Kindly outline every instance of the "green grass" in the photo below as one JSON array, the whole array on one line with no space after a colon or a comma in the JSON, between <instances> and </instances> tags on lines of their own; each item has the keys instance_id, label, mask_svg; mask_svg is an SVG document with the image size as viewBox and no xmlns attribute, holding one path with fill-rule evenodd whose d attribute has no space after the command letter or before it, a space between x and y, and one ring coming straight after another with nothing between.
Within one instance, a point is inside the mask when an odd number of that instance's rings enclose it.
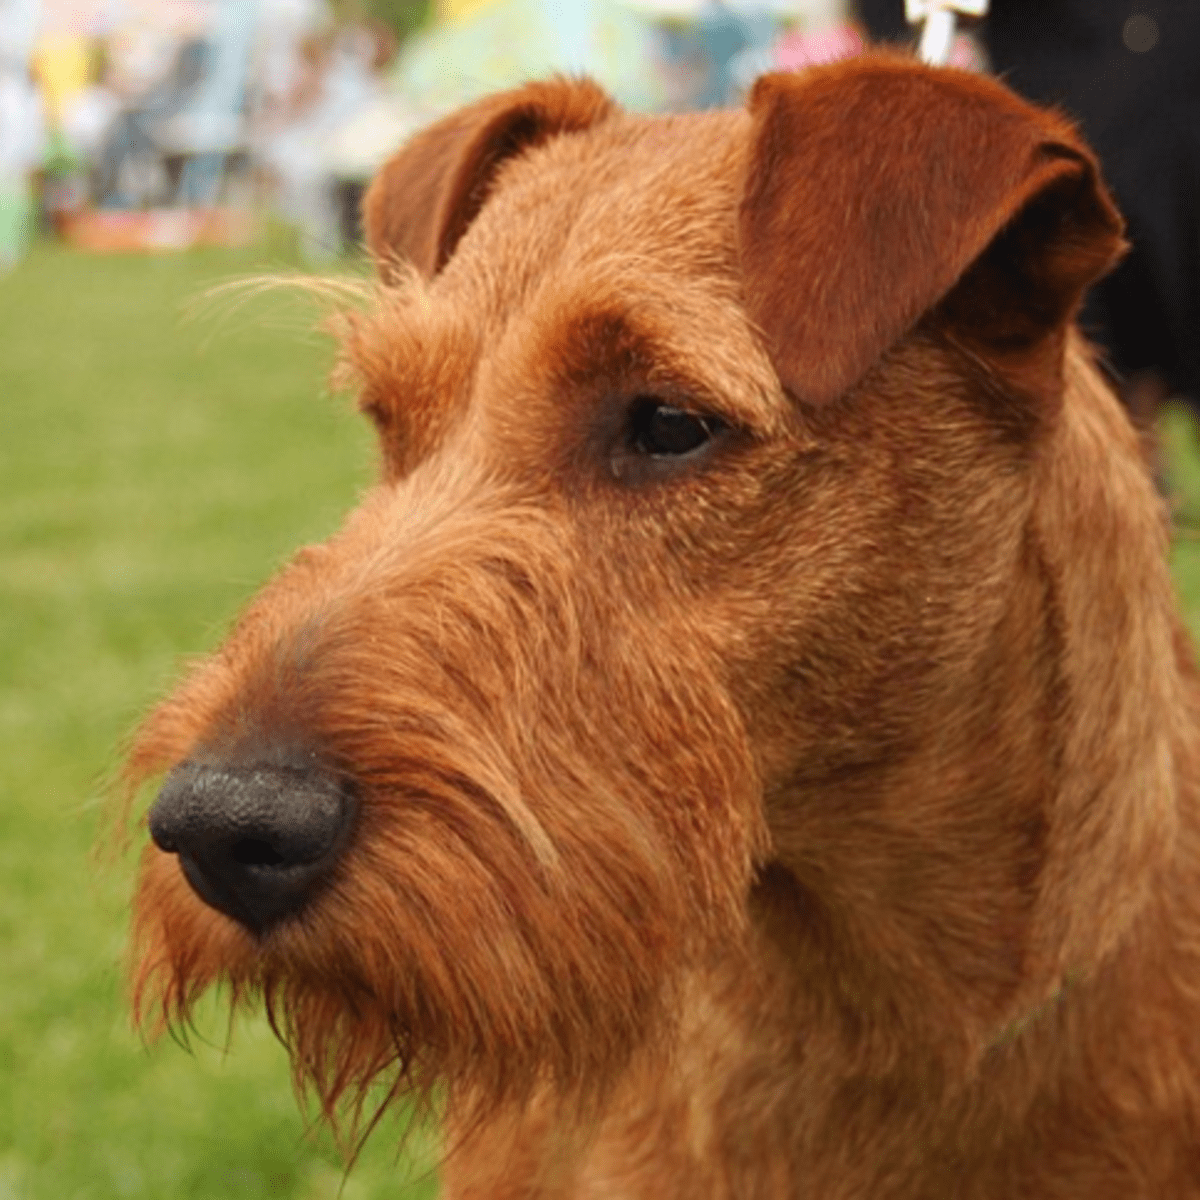
<instances>
[{"instance_id":1,"label":"green grass","mask_svg":"<svg viewBox=\"0 0 1200 1200\"><path fill-rule=\"evenodd\" d=\"M146 1048L128 1026L121 969L133 859L98 864L91 852L100 827L102 789L124 734L176 674L182 656L212 645L237 607L296 545L328 534L373 473L373 451L365 424L322 386L331 350L306 332L305 312L269 296L247 304L234 320L186 322L183 306L213 282L272 266L261 254L212 252L160 258L93 259L44 246L0 285L0 991L0 1199L98 1200L102 1198L411 1197L433 1194L430 1177L402 1185L415 1168L396 1153L396 1126L378 1130L347 1180L328 1135L309 1133L289 1087L286 1057L259 1019L239 1023L227 1055L219 1005L207 1005L191 1054L168 1039ZM1193 626L1200 624L1200 543L1189 530L1200 518L1200 468L1194 428L1177 412L1163 425L1184 528L1175 550L1175 571Z\"/></svg>"},{"instance_id":2,"label":"green grass","mask_svg":"<svg viewBox=\"0 0 1200 1200\"><path fill-rule=\"evenodd\" d=\"M121 966L134 860L98 861L91 851L101 828L104 787L129 728L176 675L182 656L212 645L239 606L296 545L328 535L371 477L375 460L367 429L347 398L326 394L330 346L307 331L314 313L271 296L248 303L233 320L185 320L185 305L214 282L279 265L249 252L207 252L159 258L90 258L44 246L0 283L0 912L0 1196L67 1200L118 1197L387 1197L433 1195L429 1176L404 1190L409 1160L397 1160L395 1125L379 1129L343 1187L344 1167L327 1134L309 1132L290 1088L286 1057L260 1020L241 1021L225 1054L226 1024L216 1004L208 1006L190 1054L167 1038L148 1048L129 1027Z\"/></svg>"},{"instance_id":3,"label":"green grass","mask_svg":"<svg viewBox=\"0 0 1200 1200\"><path fill-rule=\"evenodd\" d=\"M1195 637L1200 638L1200 451L1200 434L1192 417L1181 408L1172 408L1165 415L1160 425L1160 433L1172 498L1176 524L1176 536L1172 551L1173 573L1183 609Z\"/></svg>"}]
</instances>

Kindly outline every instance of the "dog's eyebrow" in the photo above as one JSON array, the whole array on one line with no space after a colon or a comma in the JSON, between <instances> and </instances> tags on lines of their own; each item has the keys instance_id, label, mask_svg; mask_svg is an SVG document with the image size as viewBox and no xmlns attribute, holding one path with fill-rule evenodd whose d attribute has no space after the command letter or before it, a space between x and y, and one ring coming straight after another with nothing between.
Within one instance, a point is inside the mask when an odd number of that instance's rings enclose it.
<instances>
[{"instance_id":1,"label":"dog's eyebrow","mask_svg":"<svg viewBox=\"0 0 1200 1200\"><path fill-rule=\"evenodd\" d=\"M739 305L730 298L702 289L660 295L650 280L642 279L618 301L606 296L572 297L569 303L559 303L552 342L557 372L567 386L586 386L598 377L610 376L618 385L627 384L687 401L767 436L782 432L788 423L789 405L768 358Z\"/></svg>"},{"instance_id":2,"label":"dog's eyebrow","mask_svg":"<svg viewBox=\"0 0 1200 1200\"><path fill-rule=\"evenodd\" d=\"M371 414L386 432L389 456L396 473L403 474L431 450L464 402L477 355L476 336L468 320L455 319L453 310L432 304L425 282L411 272L394 284L374 288L367 304L342 310L327 325L339 342L339 354L332 381L335 387L358 393L360 409Z\"/></svg>"}]
</instances>

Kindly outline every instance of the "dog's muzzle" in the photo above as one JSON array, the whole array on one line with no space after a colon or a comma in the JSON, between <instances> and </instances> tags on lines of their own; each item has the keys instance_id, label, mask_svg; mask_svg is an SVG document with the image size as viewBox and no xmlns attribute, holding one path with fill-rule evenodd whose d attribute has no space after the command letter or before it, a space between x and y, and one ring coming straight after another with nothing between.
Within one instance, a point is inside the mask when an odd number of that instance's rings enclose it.
<instances>
[{"instance_id":1,"label":"dog's muzzle","mask_svg":"<svg viewBox=\"0 0 1200 1200\"><path fill-rule=\"evenodd\" d=\"M351 838L358 808L352 793L336 777L315 766L219 765L185 762L171 771L150 813L149 826L153 840L162 851L178 855L183 874L202 900L259 935L305 907L328 879Z\"/></svg>"}]
</instances>

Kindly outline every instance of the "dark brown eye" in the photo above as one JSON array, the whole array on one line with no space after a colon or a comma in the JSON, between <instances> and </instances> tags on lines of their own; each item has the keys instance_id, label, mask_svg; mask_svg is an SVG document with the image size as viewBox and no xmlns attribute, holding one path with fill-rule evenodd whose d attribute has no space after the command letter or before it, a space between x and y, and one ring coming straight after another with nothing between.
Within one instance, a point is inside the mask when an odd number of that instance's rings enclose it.
<instances>
[{"instance_id":1,"label":"dark brown eye","mask_svg":"<svg viewBox=\"0 0 1200 1200\"><path fill-rule=\"evenodd\" d=\"M727 426L719 418L692 412L649 398L643 398L634 402L630 414L629 445L637 453L656 458L674 458L689 455L699 450Z\"/></svg>"}]
</instances>

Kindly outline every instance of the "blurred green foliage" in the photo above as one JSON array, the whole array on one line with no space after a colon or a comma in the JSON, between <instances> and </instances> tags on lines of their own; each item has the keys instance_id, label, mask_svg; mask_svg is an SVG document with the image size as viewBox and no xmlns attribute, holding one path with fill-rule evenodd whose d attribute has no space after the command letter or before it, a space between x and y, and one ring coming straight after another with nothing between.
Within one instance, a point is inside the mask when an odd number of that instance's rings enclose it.
<instances>
[{"instance_id":1,"label":"blurred green foliage","mask_svg":"<svg viewBox=\"0 0 1200 1200\"><path fill-rule=\"evenodd\" d=\"M430 17L432 6L431 0L334 0L333 8L339 20L360 20L364 18L382 22L394 31L399 38L403 39L421 27Z\"/></svg>"}]
</instances>

